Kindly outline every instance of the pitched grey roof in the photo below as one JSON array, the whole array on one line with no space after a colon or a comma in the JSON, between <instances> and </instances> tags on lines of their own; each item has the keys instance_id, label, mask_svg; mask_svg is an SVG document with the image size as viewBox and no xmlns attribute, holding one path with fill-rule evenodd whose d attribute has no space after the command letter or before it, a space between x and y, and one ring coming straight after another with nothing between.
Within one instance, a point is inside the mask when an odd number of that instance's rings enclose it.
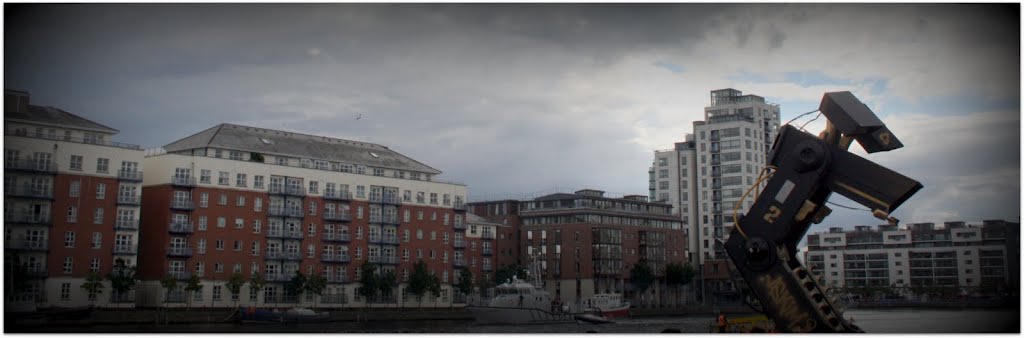
<instances>
[{"instance_id":1,"label":"pitched grey roof","mask_svg":"<svg viewBox=\"0 0 1024 338\"><path fill-rule=\"evenodd\" d=\"M210 147L268 154L321 160L378 167L436 174L440 174L440 171L396 152L384 146L368 143L282 131L230 124L221 124L172 143L162 147L168 152Z\"/></svg>"},{"instance_id":2,"label":"pitched grey roof","mask_svg":"<svg viewBox=\"0 0 1024 338\"><path fill-rule=\"evenodd\" d=\"M116 133L119 131L109 127L54 107L44 106L28 105L28 111L5 111L4 116L4 120L16 120L69 127L109 133Z\"/></svg>"}]
</instances>

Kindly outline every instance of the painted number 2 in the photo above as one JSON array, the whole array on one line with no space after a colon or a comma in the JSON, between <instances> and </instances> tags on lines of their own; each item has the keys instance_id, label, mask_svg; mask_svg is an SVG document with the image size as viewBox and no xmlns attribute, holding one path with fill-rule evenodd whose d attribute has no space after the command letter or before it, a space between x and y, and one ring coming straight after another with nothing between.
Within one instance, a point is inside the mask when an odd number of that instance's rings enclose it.
<instances>
[{"instance_id":1,"label":"painted number 2","mask_svg":"<svg viewBox=\"0 0 1024 338\"><path fill-rule=\"evenodd\" d=\"M764 215L763 219L769 223L774 224L776 220L780 215L781 211L778 207L774 206L770 206L769 211Z\"/></svg>"}]
</instances>

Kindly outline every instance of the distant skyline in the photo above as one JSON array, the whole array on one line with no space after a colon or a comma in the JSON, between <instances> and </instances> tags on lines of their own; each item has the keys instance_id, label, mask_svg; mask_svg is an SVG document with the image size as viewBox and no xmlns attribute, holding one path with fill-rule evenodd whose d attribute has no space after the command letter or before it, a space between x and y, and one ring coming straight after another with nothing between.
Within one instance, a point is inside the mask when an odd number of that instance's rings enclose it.
<instances>
[{"instance_id":1,"label":"distant skyline","mask_svg":"<svg viewBox=\"0 0 1024 338\"><path fill-rule=\"evenodd\" d=\"M382 144L444 172L438 179L466 183L472 196L526 196L560 187L600 189L611 193L648 195L647 171L656 149L668 149L692 132L692 121L701 120L712 89L734 88L781 105L783 122L817 108L823 92L849 90L874 110L905 145L905 149L867 155L855 144L853 152L922 182L926 187L892 215L906 222L973 221L1020 218L1020 4L272 4L5 4L5 88L30 91L32 104L56 106L121 131L114 140L155 148L225 122ZM810 233L836 226L881 224L866 212L836 208L832 215ZM805 127L815 134L824 127L823 117ZM835 202L856 207L855 203L834 195Z\"/></svg>"}]
</instances>

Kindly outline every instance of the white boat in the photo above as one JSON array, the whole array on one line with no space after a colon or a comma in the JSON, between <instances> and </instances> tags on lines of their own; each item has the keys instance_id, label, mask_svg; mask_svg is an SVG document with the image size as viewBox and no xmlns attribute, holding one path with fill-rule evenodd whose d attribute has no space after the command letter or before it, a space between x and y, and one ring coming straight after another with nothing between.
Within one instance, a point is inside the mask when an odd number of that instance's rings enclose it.
<instances>
[{"instance_id":1,"label":"white boat","mask_svg":"<svg viewBox=\"0 0 1024 338\"><path fill-rule=\"evenodd\" d=\"M629 317L630 302L623 301L621 294L615 293L601 293L595 295L591 298L586 300L582 303L585 312L590 312L606 318L616 318Z\"/></svg>"},{"instance_id":2,"label":"white boat","mask_svg":"<svg viewBox=\"0 0 1024 338\"><path fill-rule=\"evenodd\" d=\"M560 305L554 300L549 292L540 287L540 273L531 273L535 282L531 283L519 279L515 276L510 280L495 287L496 296L483 305L471 305L467 307L479 323L500 324L543 323L560 322L575 322L575 314L571 313L568 306ZM531 267L532 271L536 267Z\"/></svg>"}]
</instances>

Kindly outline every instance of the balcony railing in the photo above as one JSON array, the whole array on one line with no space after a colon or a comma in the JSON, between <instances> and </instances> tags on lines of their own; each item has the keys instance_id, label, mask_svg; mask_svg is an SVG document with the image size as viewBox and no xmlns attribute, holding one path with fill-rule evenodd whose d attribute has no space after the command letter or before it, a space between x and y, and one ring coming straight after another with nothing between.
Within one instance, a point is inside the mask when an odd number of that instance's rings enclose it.
<instances>
[{"instance_id":1,"label":"balcony railing","mask_svg":"<svg viewBox=\"0 0 1024 338\"><path fill-rule=\"evenodd\" d=\"M9 196L20 197L46 199L54 199L52 187L41 188L39 187L33 187L29 185L24 185L22 186L13 186L5 188L5 194Z\"/></svg>"},{"instance_id":2,"label":"balcony railing","mask_svg":"<svg viewBox=\"0 0 1024 338\"><path fill-rule=\"evenodd\" d=\"M116 255L136 255L138 250L136 246L115 246L112 252Z\"/></svg>"},{"instance_id":3,"label":"balcony railing","mask_svg":"<svg viewBox=\"0 0 1024 338\"><path fill-rule=\"evenodd\" d=\"M453 266L456 267L465 267L466 265L466 261L463 259L454 259L453 262Z\"/></svg>"},{"instance_id":4,"label":"balcony railing","mask_svg":"<svg viewBox=\"0 0 1024 338\"><path fill-rule=\"evenodd\" d=\"M280 260L284 259L284 252L280 251L266 251L265 254L265 258L269 260Z\"/></svg>"},{"instance_id":5,"label":"balcony railing","mask_svg":"<svg viewBox=\"0 0 1024 338\"><path fill-rule=\"evenodd\" d=\"M306 197L306 192L302 187L274 185L270 185L269 194L282 195L294 196L301 197Z\"/></svg>"},{"instance_id":6,"label":"balcony railing","mask_svg":"<svg viewBox=\"0 0 1024 338\"><path fill-rule=\"evenodd\" d=\"M293 252L271 251L267 251L266 254L266 259L271 260L302 260L302 255L298 252Z\"/></svg>"},{"instance_id":7,"label":"balcony railing","mask_svg":"<svg viewBox=\"0 0 1024 338\"><path fill-rule=\"evenodd\" d=\"M143 174L141 171L133 170L126 170L122 169L118 171L118 179L124 181L140 182L143 181Z\"/></svg>"},{"instance_id":8,"label":"balcony railing","mask_svg":"<svg viewBox=\"0 0 1024 338\"><path fill-rule=\"evenodd\" d=\"M194 187L197 185L196 181L196 177L188 176L176 175L171 176L171 183L173 186L190 187Z\"/></svg>"},{"instance_id":9,"label":"balcony railing","mask_svg":"<svg viewBox=\"0 0 1024 338\"><path fill-rule=\"evenodd\" d=\"M347 303L347 294L324 294L319 297L321 297L320 303L325 304L343 304ZM328 278L328 283L347 283L347 281L343 282L332 282L330 278Z\"/></svg>"},{"instance_id":10,"label":"balcony railing","mask_svg":"<svg viewBox=\"0 0 1024 338\"><path fill-rule=\"evenodd\" d=\"M351 201L352 198L350 192L346 191L333 191L331 192L325 192L323 196L324 200L347 201Z\"/></svg>"},{"instance_id":11,"label":"balcony railing","mask_svg":"<svg viewBox=\"0 0 1024 338\"><path fill-rule=\"evenodd\" d=\"M454 225L454 229L457 230L463 230L467 229L467 223L461 222L455 222Z\"/></svg>"},{"instance_id":12,"label":"balcony railing","mask_svg":"<svg viewBox=\"0 0 1024 338\"><path fill-rule=\"evenodd\" d=\"M369 223L382 223L382 219L383 219L381 215L375 215L371 214L369 218Z\"/></svg>"},{"instance_id":13,"label":"balcony railing","mask_svg":"<svg viewBox=\"0 0 1024 338\"><path fill-rule=\"evenodd\" d=\"M139 196L125 195L118 195L117 204L122 205L138 206L141 205L141 199Z\"/></svg>"},{"instance_id":14,"label":"balcony railing","mask_svg":"<svg viewBox=\"0 0 1024 338\"><path fill-rule=\"evenodd\" d=\"M457 249L464 249L466 246L466 244L464 240L454 240L453 243L453 247Z\"/></svg>"},{"instance_id":15,"label":"balcony railing","mask_svg":"<svg viewBox=\"0 0 1024 338\"><path fill-rule=\"evenodd\" d=\"M324 255L320 258L323 262L332 263L348 263L351 261L349 256L346 254L332 254L330 255Z\"/></svg>"},{"instance_id":16,"label":"balcony railing","mask_svg":"<svg viewBox=\"0 0 1024 338\"><path fill-rule=\"evenodd\" d=\"M273 217L281 217L302 218L305 216L301 208L290 207L270 207L267 212L268 216Z\"/></svg>"},{"instance_id":17,"label":"balcony railing","mask_svg":"<svg viewBox=\"0 0 1024 338\"><path fill-rule=\"evenodd\" d=\"M35 278L39 278L48 277L48 272L45 266L37 266L35 267L29 268L26 272L29 277Z\"/></svg>"},{"instance_id":18,"label":"balcony railing","mask_svg":"<svg viewBox=\"0 0 1024 338\"><path fill-rule=\"evenodd\" d=\"M399 225L401 222L397 215L384 215L381 220L382 223L392 225Z\"/></svg>"},{"instance_id":19,"label":"balcony railing","mask_svg":"<svg viewBox=\"0 0 1024 338\"><path fill-rule=\"evenodd\" d=\"M182 257L192 257L192 249L187 247L168 247L167 250L167 256Z\"/></svg>"},{"instance_id":20,"label":"balcony railing","mask_svg":"<svg viewBox=\"0 0 1024 338\"><path fill-rule=\"evenodd\" d=\"M283 238L288 239L300 239L300 240L304 238L302 231L296 230L285 230Z\"/></svg>"},{"instance_id":21,"label":"balcony railing","mask_svg":"<svg viewBox=\"0 0 1024 338\"><path fill-rule=\"evenodd\" d=\"M328 221L332 221L349 222L352 220L351 214L344 212L326 212L323 216L324 220Z\"/></svg>"},{"instance_id":22,"label":"balcony railing","mask_svg":"<svg viewBox=\"0 0 1024 338\"><path fill-rule=\"evenodd\" d=\"M121 293L117 292L112 292L110 298L110 303L134 303L135 299L135 290L131 290L126 292Z\"/></svg>"},{"instance_id":23,"label":"balcony railing","mask_svg":"<svg viewBox=\"0 0 1024 338\"><path fill-rule=\"evenodd\" d=\"M195 209L195 204L190 200L172 200L170 204L170 209L183 210L190 211Z\"/></svg>"},{"instance_id":24,"label":"balcony railing","mask_svg":"<svg viewBox=\"0 0 1024 338\"><path fill-rule=\"evenodd\" d=\"M484 256L493 256L493 248L482 248L481 253Z\"/></svg>"},{"instance_id":25,"label":"balcony railing","mask_svg":"<svg viewBox=\"0 0 1024 338\"><path fill-rule=\"evenodd\" d=\"M45 225L52 225L52 221L49 214L36 214L30 211L17 211L4 214L4 222L10 224L15 224L13 223L22 224Z\"/></svg>"},{"instance_id":26,"label":"balcony railing","mask_svg":"<svg viewBox=\"0 0 1024 338\"><path fill-rule=\"evenodd\" d=\"M68 142L107 146L135 150L142 150L142 148L138 145L117 142L101 140L88 139L76 137L62 136L51 136L46 134L31 132L5 132L5 136L15 136L36 138Z\"/></svg>"},{"instance_id":27,"label":"balcony railing","mask_svg":"<svg viewBox=\"0 0 1024 338\"><path fill-rule=\"evenodd\" d=\"M493 271L493 266L491 265L482 265L482 271L487 272L489 272Z\"/></svg>"},{"instance_id":28,"label":"balcony railing","mask_svg":"<svg viewBox=\"0 0 1024 338\"><path fill-rule=\"evenodd\" d=\"M322 233L322 241L329 242L350 242L350 234L334 233L335 234L328 233Z\"/></svg>"},{"instance_id":29,"label":"balcony railing","mask_svg":"<svg viewBox=\"0 0 1024 338\"><path fill-rule=\"evenodd\" d=\"M48 242L44 239L35 240L15 239L17 240L12 240L5 243L5 249L13 250L36 251L48 251Z\"/></svg>"},{"instance_id":30,"label":"balcony railing","mask_svg":"<svg viewBox=\"0 0 1024 338\"><path fill-rule=\"evenodd\" d=\"M495 238L495 234L492 232L484 232L481 234L481 238L485 240L494 240Z\"/></svg>"},{"instance_id":31,"label":"balcony railing","mask_svg":"<svg viewBox=\"0 0 1024 338\"><path fill-rule=\"evenodd\" d=\"M33 172L44 173L56 173L56 164L52 161L41 161L29 159L16 159L18 160L4 162L4 168L10 170L16 170Z\"/></svg>"},{"instance_id":32,"label":"balcony railing","mask_svg":"<svg viewBox=\"0 0 1024 338\"><path fill-rule=\"evenodd\" d=\"M368 260L370 263L383 264L393 265L398 264L398 260L396 256L368 256Z\"/></svg>"},{"instance_id":33,"label":"balcony railing","mask_svg":"<svg viewBox=\"0 0 1024 338\"><path fill-rule=\"evenodd\" d=\"M463 202L457 202L453 204L453 209L456 211L466 211L467 209L467 205Z\"/></svg>"},{"instance_id":34,"label":"balcony railing","mask_svg":"<svg viewBox=\"0 0 1024 338\"><path fill-rule=\"evenodd\" d=\"M194 225L188 222L172 221L169 224L169 232L172 233L190 234L194 232L193 226Z\"/></svg>"},{"instance_id":35,"label":"balcony railing","mask_svg":"<svg viewBox=\"0 0 1024 338\"><path fill-rule=\"evenodd\" d=\"M385 204L394 205L398 206L402 205L402 201L400 197L396 196L392 196L386 195L380 199L380 203Z\"/></svg>"},{"instance_id":36,"label":"balcony railing","mask_svg":"<svg viewBox=\"0 0 1024 338\"><path fill-rule=\"evenodd\" d=\"M139 220L133 219L117 219L114 226L114 230L139 230Z\"/></svg>"},{"instance_id":37,"label":"balcony railing","mask_svg":"<svg viewBox=\"0 0 1024 338\"><path fill-rule=\"evenodd\" d=\"M287 275L282 273L279 273L275 274L268 274L265 279L269 282L286 282L291 281L291 280L294 275Z\"/></svg>"}]
</instances>

